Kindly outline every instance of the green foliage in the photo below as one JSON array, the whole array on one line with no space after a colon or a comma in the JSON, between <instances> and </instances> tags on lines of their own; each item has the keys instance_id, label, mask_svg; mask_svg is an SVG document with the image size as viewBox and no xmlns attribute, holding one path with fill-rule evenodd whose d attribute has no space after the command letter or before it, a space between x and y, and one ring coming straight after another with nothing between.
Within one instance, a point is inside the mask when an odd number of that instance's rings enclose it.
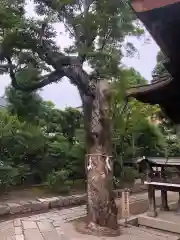
<instances>
[{"instance_id":1,"label":"green foliage","mask_svg":"<svg viewBox=\"0 0 180 240\"><path fill-rule=\"evenodd\" d=\"M22 92L22 91L14 89L13 87L8 87L6 90L6 95L8 102L8 111L13 115L17 115L20 121L25 121L31 123L38 124L39 122L39 116L42 110L41 103L42 105L42 100L40 96L36 93L35 92L31 93Z\"/></svg>"},{"instance_id":2,"label":"green foliage","mask_svg":"<svg viewBox=\"0 0 180 240\"><path fill-rule=\"evenodd\" d=\"M133 185L136 179L142 178L141 177L141 175L140 175L138 170L133 167L124 166L122 170L121 169L121 174L114 176L113 180L114 188L117 189L123 188L126 187L126 183L127 184Z\"/></svg>"},{"instance_id":3,"label":"green foliage","mask_svg":"<svg viewBox=\"0 0 180 240\"><path fill-rule=\"evenodd\" d=\"M152 73L153 77L152 82L157 81L159 81L166 78L167 80L167 78L171 78L171 77L164 65L165 61L166 63L166 58L162 51L159 51L157 55L157 63Z\"/></svg>"},{"instance_id":4,"label":"green foliage","mask_svg":"<svg viewBox=\"0 0 180 240\"><path fill-rule=\"evenodd\" d=\"M32 171L36 164L36 160L40 154L42 158L44 151L45 147L44 146L45 142L43 134L40 129L36 126L32 126L24 122L20 122L16 116L11 116L5 111L0 111L0 146L1 144L0 152L1 160L2 162L18 169L19 166L19 173L22 172L23 167L24 169L27 164Z\"/></svg>"},{"instance_id":5,"label":"green foliage","mask_svg":"<svg viewBox=\"0 0 180 240\"><path fill-rule=\"evenodd\" d=\"M52 103L42 101L40 114L38 118L40 126L34 125L38 122L32 121L33 125L27 120L23 122L19 110L19 116L13 115L5 111L0 111L0 136L2 169L2 174L0 169L0 180L2 177L2 188L7 188L7 186L46 181L48 178L48 185L51 190L58 193L67 193L73 188L79 188L80 184L84 190L85 181L80 179L85 179L84 162L85 154L84 137L84 133L82 121L82 114L75 109L70 108L63 111L56 109ZM163 125L159 127L153 122L159 112L159 108L145 105L133 100L129 102L127 111L122 116L121 111L123 104L123 90L128 86L144 83L146 81L133 69L127 69L121 71L121 79L113 82L112 84L116 85L117 92L113 95L112 122L114 127L113 136L113 154L115 157L115 175L117 181L115 185L120 187L122 182L133 182L135 178L139 177L136 170L124 167L124 163L134 157L146 155L147 156L164 156L164 151L167 147L169 156L179 156L179 138L172 138L173 134L169 132L168 127ZM24 106L24 101L20 96L21 105ZM79 184L78 181L83 182Z\"/></svg>"},{"instance_id":6,"label":"green foliage","mask_svg":"<svg viewBox=\"0 0 180 240\"><path fill-rule=\"evenodd\" d=\"M85 173L85 166L84 162L85 156L85 145L81 143L76 143L75 145L74 143L70 150L68 155L68 159L66 167L67 170L68 168L70 178L74 180L79 179L84 179L86 178Z\"/></svg>"},{"instance_id":7,"label":"green foliage","mask_svg":"<svg viewBox=\"0 0 180 240\"><path fill-rule=\"evenodd\" d=\"M15 181L18 175L18 170L16 168L6 164L3 162L1 162L0 165L0 189L3 190L7 190L8 187L12 186L17 184L17 182Z\"/></svg>"},{"instance_id":8,"label":"green foliage","mask_svg":"<svg viewBox=\"0 0 180 240\"><path fill-rule=\"evenodd\" d=\"M123 178L120 180L122 181L126 183L126 182L130 182L133 183L135 179L138 179L140 177L139 174L138 170L135 169L131 167L124 167L123 172Z\"/></svg>"},{"instance_id":9,"label":"green foliage","mask_svg":"<svg viewBox=\"0 0 180 240\"><path fill-rule=\"evenodd\" d=\"M69 172L70 179L75 179L84 178L84 159L85 153L84 144L78 142L78 128L80 131L82 120L82 116L80 112L75 109L70 108L63 111L55 109L53 103L41 101L40 103L36 102L41 106L33 106L33 102L37 99L33 97L32 102L28 103L32 105L32 115L28 116L25 101L26 97L24 93L19 91L20 95L16 94L12 99L14 107L14 111L13 115L10 107L5 111L0 111L0 126L1 160L17 170L18 174L14 180L15 184L38 183L46 180L48 173L54 171L58 171L64 168ZM40 109L39 116L34 115L37 107L37 109ZM15 114L17 110L18 118ZM10 92L14 91L12 88ZM36 119L33 117L37 117L37 122Z\"/></svg>"},{"instance_id":10,"label":"green foliage","mask_svg":"<svg viewBox=\"0 0 180 240\"><path fill-rule=\"evenodd\" d=\"M83 177L83 179L77 179L73 181L73 188L76 189L85 190L86 186L86 181Z\"/></svg>"},{"instance_id":11,"label":"green foliage","mask_svg":"<svg viewBox=\"0 0 180 240\"><path fill-rule=\"evenodd\" d=\"M63 169L59 171L54 171L49 174L47 179L47 183L49 187L53 192L60 193L69 193L70 189L70 184L69 186L70 182L68 180L68 175L69 175L67 171Z\"/></svg>"},{"instance_id":12,"label":"green foliage","mask_svg":"<svg viewBox=\"0 0 180 240\"><path fill-rule=\"evenodd\" d=\"M16 77L21 81L19 78L26 78L25 85L31 85L32 83L39 82L39 78L43 71L51 72L50 65L55 69L65 65L69 62L69 57L80 56L82 66L85 61L96 71L103 76L110 77L118 76L119 72L119 64L125 52L132 56L136 50L135 46L131 42L124 43L125 36L139 36L144 32L135 21L135 16L129 6L121 1L115 0L109 1L105 0L93 1L80 0L76 1L61 1L55 0L51 2L43 0L34 0L35 10L39 18L30 18L25 11L25 5L26 1L20 0L3 0L3 7L0 14L0 18L4 19L0 23L2 30L0 33L1 42L0 40L1 48L0 54L2 60L9 58L13 59L16 66ZM53 23L59 23L64 24L65 30L72 39L73 44L64 50L57 47L54 38L57 34L54 29ZM41 44L42 36L45 49L41 48ZM3 72L8 72L6 67ZM77 82L71 82L77 86ZM67 57L61 59L62 55ZM3 31L4 29L9 31Z\"/></svg>"},{"instance_id":13,"label":"green foliage","mask_svg":"<svg viewBox=\"0 0 180 240\"><path fill-rule=\"evenodd\" d=\"M134 158L141 156L159 156L164 154L165 142L164 137L158 126L154 122L154 118L155 120L160 109L156 106L152 107L152 106L143 104L133 99L129 102L126 109L122 115L122 109L124 105L124 94L127 87L146 83L145 79L144 79L133 69L126 69L121 72L121 78L113 82L116 91L112 99L112 112L113 134L113 154L115 157L115 176L119 177L124 175L124 163Z\"/></svg>"}]
</instances>

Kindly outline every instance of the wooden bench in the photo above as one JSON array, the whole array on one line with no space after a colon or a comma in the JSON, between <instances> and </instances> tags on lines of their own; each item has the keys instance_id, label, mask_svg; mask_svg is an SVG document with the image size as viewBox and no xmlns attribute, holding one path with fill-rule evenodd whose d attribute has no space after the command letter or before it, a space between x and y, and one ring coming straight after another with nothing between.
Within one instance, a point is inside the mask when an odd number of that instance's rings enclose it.
<instances>
[{"instance_id":1,"label":"wooden bench","mask_svg":"<svg viewBox=\"0 0 180 240\"><path fill-rule=\"evenodd\" d=\"M148 195L149 207L147 215L152 217L156 217L157 215L155 195L155 190L160 190L161 192L161 210L168 211L169 211L168 201L167 196L167 192L170 191L179 193L178 208L178 212L180 212L180 158L171 159L159 158L145 158L141 159L138 159L137 163L139 167L139 169L141 173L145 173L146 177L144 184L148 186Z\"/></svg>"},{"instance_id":2,"label":"wooden bench","mask_svg":"<svg viewBox=\"0 0 180 240\"><path fill-rule=\"evenodd\" d=\"M151 182L145 181L144 184L148 185L148 196L149 208L147 214L148 216L155 217L157 216L156 204L155 191L156 190L161 190L161 210L165 211L169 211L168 201L167 196L167 191L179 192L180 194L180 184L167 183L163 182ZM180 208L180 199L178 202L179 210Z\"/></svg>"}]
</instances>

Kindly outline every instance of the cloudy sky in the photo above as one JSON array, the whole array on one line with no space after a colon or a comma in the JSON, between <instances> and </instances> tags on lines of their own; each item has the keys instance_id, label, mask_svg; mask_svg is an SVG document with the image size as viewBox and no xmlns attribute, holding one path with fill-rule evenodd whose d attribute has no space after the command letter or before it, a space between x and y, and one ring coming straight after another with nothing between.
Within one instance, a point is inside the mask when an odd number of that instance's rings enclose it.
<instances>
[{"instance_id":1,"label":"cloudy sky","mask_svg":"<svg viewBox=\"0 0 180 240\"><path fill-rule=\"evenodd\" d=\"M142 76L146 78L147 80L151 80L151 74L154 67L156 63L156 56L159 49L155 42L151 38L147 44L146 39L147 36L140 39L134 38L129 39L135 45L138 50L137 56L130 58L125 57L122 63L128 67L133 67L140 72ZM76 107L82 105L77 91L75 87L70 84L67 79L66 79L61 82L57 84L54 83L49 86L44 87L40 93L42 97L46 100L51 100L57 107L62 109L68 106ZM56 31L60 34L58 34L56 39L57 43L61 48L66 47L72 43L68 36L65 32L63 26L59 24L55 25ZM0 76L0 96L4 95L5 88L10 82L9 76ZM28 4L28 15L32 16L34 15L33 8L33 4Z\"/></svg>"}]
</instances>

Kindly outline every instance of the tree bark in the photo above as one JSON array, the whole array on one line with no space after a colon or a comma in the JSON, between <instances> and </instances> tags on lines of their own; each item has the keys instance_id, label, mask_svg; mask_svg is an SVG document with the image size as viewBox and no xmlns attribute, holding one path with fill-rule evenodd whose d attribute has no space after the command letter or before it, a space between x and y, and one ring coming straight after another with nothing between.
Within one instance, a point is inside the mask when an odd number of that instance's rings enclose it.
<instances>
[{"instance_id":1,"label":"tree bark","mask_svg":"<svg viewBox=\"0 0 180 240\"><path fill-rule=\"evenodd\" d=\"M113 190L113 164L112 160L111 135L111 122L109 116L109 105L107 91L108 93L108 83L104 81L98 81L95 88L95 97L94 99L86 97L86 101L83 102L84 108L85 125L87 148L88 153L86 159L87 182L87 186L88 204L87 208L88 210L88 221L90 227L94 227L98 225L108 228L113 229L118 229L117 218L117 210L115 202L115 198Z\"/></svg>"}]
</instances>

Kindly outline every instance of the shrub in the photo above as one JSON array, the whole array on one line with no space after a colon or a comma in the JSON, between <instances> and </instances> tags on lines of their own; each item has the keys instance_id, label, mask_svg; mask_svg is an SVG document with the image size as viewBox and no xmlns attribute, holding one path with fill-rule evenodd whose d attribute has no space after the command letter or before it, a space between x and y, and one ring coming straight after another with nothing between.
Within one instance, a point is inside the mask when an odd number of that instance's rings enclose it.
<instances>
[{"instance_id":1,"label":"shrub","mask_svg":"<svg viewBox=\"0 0 180 240\"><path fill-rule=\"evenodd\" d=\"M60 193L69 193L71 187L68 184L68 179L69 173L65 170L64 169L59 171L54 171L49 174L48 177L47 182L48 186L53 192Z\"/></svg>"},{"instance_id":2,"label":"shrub","mask_svg":"<svg viewBox=\"0 0 180 240\"><path fill-rule=\"evenodd\" d=\"M13 185L16 185L16 181L15 180L18 174L18 170L17 169L10 166L11 165L5 165L2 161L0 164L0 186L2 190L5 190L9 187Z\"/></svg>"},{"instance_id":3,"label":"shrub","mask_svg":"<svg viewBox=\"0 0 180 240\"><path fill-rule=\"evenodd\" d=\"M29 124L24 122L20 122L17 116L12 116L5 111L6 110L1 110L0 113L0 158L3 163L10 166L18 169L19 173L19 177L17 177L17 183L20 184L24 181L28 173L37 170L41 171L40 167L39 167L41 159L43 158L46 147L46 139L43 132L41 128L37 126L33 126Z\"/></svg>"},{"instance_id":4,"label":"shrub","mask_svg":"<svg viewBox=\"0 0 180 240\"><path fill-rule=\"evenodd\" d=\"M126 182L134 182L134 180L140 177L138 170L134 169L136 168L130 167L124 167L123 181Z\"/></svg>"},{"instance_id":5,"label":"shrub","mask_svg":"<svg viewBox=\"0 0 180 240\"><path fill-rule=\"evenodd\" d=\"M113 185L115 189L121 188L121 184L122 184L121 180L114 176L113 179Z\"/></svg>"},{"instance_id":6,"label":"shrub","mask_svg":"<svg viewBox=\"0 0 180 240\"><path fill-rule=\"evenodd\" d=\"M28 165L21 164L23 165L18 165L17 168L17 175L16 175L14 180L16 183L16 185L23 185L25 183L27 175L28 174L30 170ZM13 167L14 169L14 166Z\"/></svg>"},{"instance_id":7,"label":"shrub","mask_svg":"<svg viewBox=\"0 0 180 240\"><path fill-rule=\"evenodd\" d=\"M75 189L84 190L86 186L86 180L84 179L77 179L73 181L73 188Z\"/></svg>"}]
</instances>

